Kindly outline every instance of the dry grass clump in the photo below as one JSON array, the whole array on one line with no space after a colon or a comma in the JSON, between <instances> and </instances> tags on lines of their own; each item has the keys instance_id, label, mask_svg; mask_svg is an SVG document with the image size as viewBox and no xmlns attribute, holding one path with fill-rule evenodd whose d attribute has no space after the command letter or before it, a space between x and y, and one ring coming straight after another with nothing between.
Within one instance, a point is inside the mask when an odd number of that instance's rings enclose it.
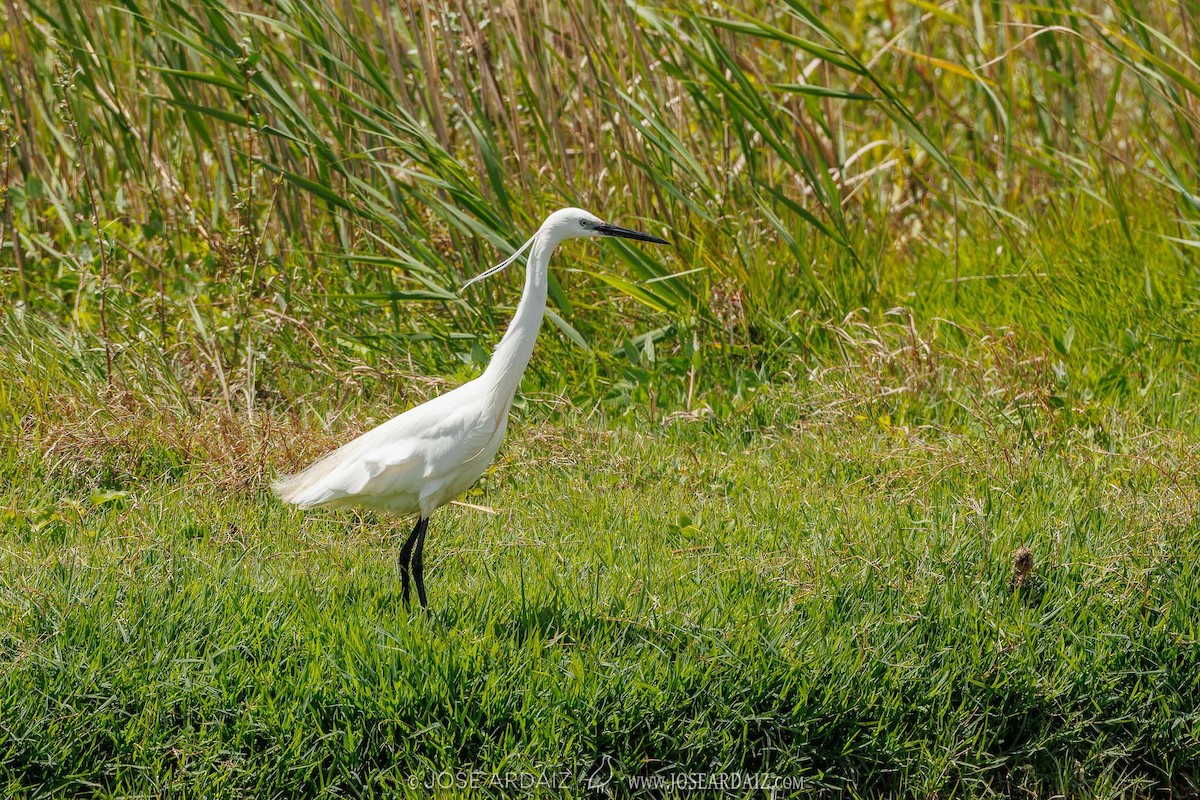
<instances>
[{"instance_id":1,"label":"dry grass clump","mask_svg":"<svg viewBox=\"0 0 1200 800\"><path fill-rule=\"evenodd\" d=\"M317 429L278 409L265 409L254 415L230 414L218 402L196 402L190 411L162 407L126 391L100 408L86 400L70 395L55 398L53 412L27 431L21 446L40 449L49 475L84 486L119 489L135 487L149 481L173 481L184 475L215 491L244 493L266 484L274 473L291 469L331 448L336 440L330 432ZM337 437L353 436L363 428L353 422L336 433Z\"/></svg>"},{"instance_id":2,"label":"dry grass clump","mask_svg":"<svg viewBox=\"0 0 1200 800\"><path fill-rule=\"evenodd\" d=\"M1026 546L1022 545L1013 552L1012 557L1010 584L1018 587L1023 585L1034 569L1034 559L1032 550Z\"/></svg>"}]
</instances>

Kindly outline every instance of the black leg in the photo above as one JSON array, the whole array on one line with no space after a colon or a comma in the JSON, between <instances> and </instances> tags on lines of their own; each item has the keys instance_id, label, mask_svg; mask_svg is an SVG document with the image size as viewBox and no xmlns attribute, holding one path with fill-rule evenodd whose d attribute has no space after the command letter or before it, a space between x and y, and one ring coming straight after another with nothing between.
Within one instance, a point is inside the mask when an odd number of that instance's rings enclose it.
<instances>
[{"instance_id":1,"label":"black leg","mask_svg":"<svg viewBox=\"0 0 1200 800\"><path fill-rule=\"evenodd\" d=\"M428 609L423 581L423 551L428 523L428 517L419 522L420 529L412 559L412 567L416 583L418 598L422 609Z\"/></svg>"},{"instance_id":2,"label":"black leg","mask_svg":"<svg viewBox=\"0 0 1200 800\"><path fill-rule=\"evenodd\" d=\"M409 569L409 564L414 544L418 538L419 534L423 534L427 519L419 519L406 540L400 552L399 561L401 570L403 602L406 608L410 606Z\"/></svg>"}]
</instances>

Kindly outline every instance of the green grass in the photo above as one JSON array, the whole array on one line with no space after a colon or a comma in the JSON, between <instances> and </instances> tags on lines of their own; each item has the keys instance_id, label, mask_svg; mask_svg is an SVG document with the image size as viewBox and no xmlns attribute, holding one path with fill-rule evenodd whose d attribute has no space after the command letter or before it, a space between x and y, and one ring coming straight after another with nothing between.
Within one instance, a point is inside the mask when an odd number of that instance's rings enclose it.
<instances>
[{"instance_id":1,"label":"green grass","mask_svg":"<svg viewBox=\"0 0 1200 800\"><path fill-rule=\"evenodd\" d=\"M48 457L8 454L3 576L3 770L10 789L118 795L186 791L195 796L387 792L449 767L495 774L586 771L608 757L618 777L682 770L760 772L803 778L804 785L864 793L1119 792L1193 786L1200 730L1197 633L1196 441L1135 425L1100 446L1085 431L1070 430L1048 447L980 435L898 430L855 416L813 425L793 388L764 397L784 408L777 421L749 431L711 431L683 420L648 433L599 430L581 421L519 426L495 471L469 500L498 508L496 517L456 507L435 517L430 549L431 616L406 614L399 603L396 529L343 515L287 512L257 488L223 494L204 461L173 477L153 452L144 453L127 495L95 495L88 465L72 480L55 477ZM1035 569L1022 587L1012 585L1011 552L1023 544L1034 551Z\"/></svg>"},{"instance_id":2,"label":"green grass","mask_svg":"<svg viewBox=\"0 0 1200 800\"><path fill-rule=\"evenodd\" d=\"M1200 638L1194 611L1200 603L1200 444L1194 303L1171 286L1193 285L1160 248L1129 248L1099 232L1053 250L1060 271L1031 304L1021 281L986 280L962 287L960 314L976 317L974 287L985 283L990 316L974 330L934 316L938 294L925 296L920 319L870 312L809 332L808 347L777 358L777 375L730 398L728 413L627 410L620 404L575 407L536 389L536 374L496 466L465 499L498 514L454 506L433 517L427 568L432 614L407 614L400 603L396 556L407 522L284 509L265 492L266 477L391 412L358 400L330 433L317 433L283 407L230 417L218 397L187 411L150 384L153 348L122 353L147 380L114 395L103 383L103 349L80 340L71 365L43 323L10 321L4 335L2 595L0 774L12 795L306 796L321 793L424 796L424 782L453 787L445 771L470 773L475 794L538 791L534 776L570 776L565 791L580 794L598 769L618 792L637 791L637 779L695 772L778 776L794 791L981 796L1022 793L1115 796L1194 792L1200 779ZM885 279L932 286L941 267L935 259L895 260ZM1084 277L1101 271L1128 303L1111 303L1100 281L1084 292ZM1121 325L1147 341L1137 347L1100 335ZM1018 581L1012 554L1029 547L1034 569ZM1141 285L1145 266L1158 289L1140 298L1119 284ZM1072 320L1078 332L1065 343L1055 321Z\"/></svg>"}]
</instances>

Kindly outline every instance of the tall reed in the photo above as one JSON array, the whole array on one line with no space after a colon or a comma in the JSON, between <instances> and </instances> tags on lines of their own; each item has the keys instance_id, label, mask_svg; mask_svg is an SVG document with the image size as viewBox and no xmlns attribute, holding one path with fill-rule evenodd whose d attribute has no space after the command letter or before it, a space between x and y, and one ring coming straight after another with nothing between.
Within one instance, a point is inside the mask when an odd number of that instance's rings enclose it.
<instances>
[{"instance_id":1,"label":"tall reed","mask_svg":"<svg viewBox=\"0 0 1200 800\"><path fill-rule=\"evenodd\" d=\"M551 288L554 325L576 346L657 343L679 353L701 342L752 343L728 332L732 300L748 314L778 321L796 310L833 317L889 292L878 276L883 253L913 236L956 254L960 241L989 227L1007 238L1019 264L1027 219L1089 194L1109 204L1128 236L1138 227L1124 199L1133 184L1172 200L1180 258L1192 264L1200 241L1200 90L1198 0L1144 3L1098 0L1082 4L746 2L718 5L682 0L655 5L576 1L496 4L465 0L401 4L314 0L5 2L0 90L11 113L3 259L5 293L89 329L114 314L125 336L153 336L209 365L225 395L253 400L256 365L297 324L310 333L293 341L313 355L405 349L421 361L471 355L473 335L498 324L499 287L461 301L452 290L466 276L513 249L549 208L569 202L667 234L676 245L670 255L616 247L620 265L591 253L582 255L593 281L560 272ZM616 291L616 316L576 313L599 303L604 286ZM91 280L108 249L112 280ZM58 109L81 111L74 131ZM380 308L387 324L362 309Z\"/></svg>"}]
</instances>

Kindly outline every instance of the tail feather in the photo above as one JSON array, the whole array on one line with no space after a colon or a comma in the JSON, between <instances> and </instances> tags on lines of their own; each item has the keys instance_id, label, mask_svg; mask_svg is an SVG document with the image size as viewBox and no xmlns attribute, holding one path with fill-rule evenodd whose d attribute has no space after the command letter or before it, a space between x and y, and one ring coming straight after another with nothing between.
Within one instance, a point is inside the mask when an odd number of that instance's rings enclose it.
<instances>
[{"instance_id":1,"label":"tail feather","mask_svg":"<svg viewBox=\"0 0 1200 800\"><path fill-rule=\"evenodd\" d=\"M305 508L312 507L304 501L304 491L307 481L304 480L304 472L281 476L271 483L270 488L279 500L285 503Z\"/></svg>"},{"instance_id":2,"label":"tail feather","mask_svg":"<svg viewBox=\"0 0 1200 800\"><path fill-rule=\"evenodd\" d=\"M376 440L378 429L346 444L295 474L280 476L271 485L271 489L281 501L305 509L324 506L335 507L346 505L389 503L398 500L381 485L369 490L373 480L388 471L394 479L423 464L421 459L413 457L413 448L406 443L392 444L381 448Z\"/></svg>"},{"instance_id":3,"label":"tail feather","mask_svg":"<svg viewBox=\"0 0 1200 800\"><path fill-rule=\"evenodd\" d=\"M281 476L271 484L272 491L281 501L304 509L318 507L345 496L346 491L339 491L339 487L344 481L335 479L341 461L337 458L340 451L334 451L298 473Z\"/></svg>"}]
</instances>

